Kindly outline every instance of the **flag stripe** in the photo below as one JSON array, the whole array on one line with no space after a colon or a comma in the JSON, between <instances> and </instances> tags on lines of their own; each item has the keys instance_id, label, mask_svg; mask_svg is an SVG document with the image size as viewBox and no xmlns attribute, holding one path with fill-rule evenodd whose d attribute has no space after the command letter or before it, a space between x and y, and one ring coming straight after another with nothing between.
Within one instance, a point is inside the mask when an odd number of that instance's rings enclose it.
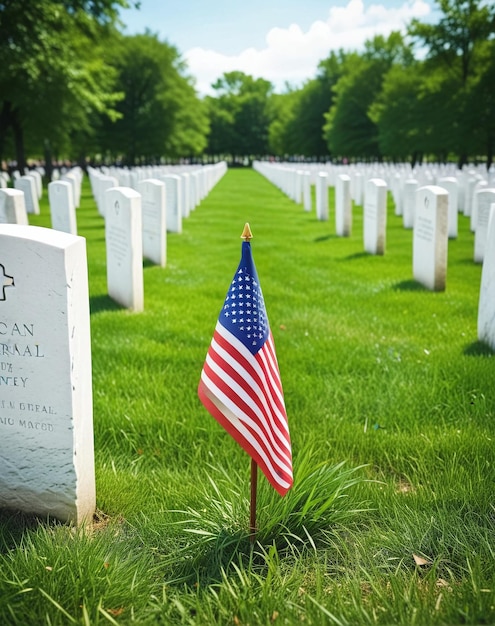
<instances>
[{"instance_id":1,"label":"flag stripe","mask_svg":"<svg viewBox=\"0 0 495 626\"><path fill-rule=\"evenodd\" d=\"M280 444L287 443L283 440L277 441L270 423L270 415L264 415L260 406L256 401L256 387L244 387L238 382L243 379L230 366L215 358L215 353L211 347L206 360L204 369L209 381L207 385L213 393L222 394L227 399L222 402L231 409L240 419L251 427L258 435L260 442L267 450L277 464L282 467L287 464L285 469L290 469L290 452L282 450ZM249 395L250 388L253 393Z\"/></svg>"}]
</instances>

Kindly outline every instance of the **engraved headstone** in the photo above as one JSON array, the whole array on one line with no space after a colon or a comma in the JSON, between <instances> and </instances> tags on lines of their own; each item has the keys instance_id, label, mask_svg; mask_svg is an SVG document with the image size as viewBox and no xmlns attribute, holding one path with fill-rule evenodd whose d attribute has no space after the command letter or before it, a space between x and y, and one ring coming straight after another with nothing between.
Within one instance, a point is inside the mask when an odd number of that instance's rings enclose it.
<instances>
[{"instance_id":1,"label":"engraved headstone","mask_svg":"<svg viewBox=\"0 0 495 626\"><path fill-rule=\"evenodd\" d=\"M182 206L182 182L181 177L174 175L161 176L161 180L165 183L166 211L166 228L169 232L180 233L182 232L182 217L183 213Z\"/></svg>"},{"instance_id":2,"label":"engraved headstone","mask_svg":"<svg viewBox=\"0 0 495 626\"><path fill-rule=\"evenodd\" d=\"M156 179L146 179L138 183L138 190L141 195L142 209L142 234L143 256L158 265L165 267L166 263L166 191L164 182Z\"/></svg>"},{"instance_id":3,"label":"engraved headstone","mask_svg":"<svg viewBox=\"0 0 495 626\"><path fill-rule=\"evenodd\" d=\"M336 234L339 236L350 236L352 228L352 204L350 184L350 177L347 175L341 174L336 177L335 200L335 208Z\"/></svg>"},{"instance_id":4,"label":"engraved headstone","mask_svg":"<svg viewBox=\"0 0 495 626\"><path fill-rule=\"evenodd\" d=\"M316 196L316 209L317 219L323 221L327 221L329 218L328 193L328 174L325 172L319 172L316 178L316 186L315 190Z\"/></svg>"},{"instance_id":5,"label":"engraved headstone","mask_svg":"<svg viewBox=\"0 0 495 626\"><path fill-rule=\"evenodd\" d=\"M44 517L48 516L77 524L91 519L95 509L95 491L89 303L85 239L45 228L7 224L0 226L0 453L0 508L17 510Z\"/></svg>"},{"instance_id":6,"label":"engraved headstone","mask_svg":"<svg viewBox=\"0 0 495 626\"><path fill-rule=\"evenodd\" d=\"M311 175L310 171L303 171L302 189L303 201L304 210L308 212L312 210L311 185Z\"/></svg>"},{"instance_id":7,"label":"engraved headstone","mask_svg":"<svg viewBox=\"0 0 495 626\"><path fill-rule=\"evenodd\" d=\"M74 192L72 184L68 181L56 181L48 183L48 191L51 220L51 224L53 229L72 234L77 236L77 229L76 214L74 202Z\"/></svg>"},{"instance_id":8,"label":"engraved headstone","mask_svg":"<svg viewBox=\"0 0 495 626\"><path fill-rule=\"evenodd\" d=\"M189 174L185 172L181 172L182 184L182 194L183 198L182 209L182 217L186 218L189 216L191 208L190 178Z\"/></svg>"},{"instance_id":9,"label":"engraved headstone","mask_svg":"<svg viewBox=\"0 0 495 626\"><path fill-rule=\"evenodd\" d=\"M446 284L448 233L448 192L443 188L436 186L427 186L419 189L416 193L416 202L413 241L413 271L414 279L431 290L444 291Z\"/></svg>"},{"instance_id":10,"label":"engraved headstone","mask_svg":"<svg viewBox=\"0 0 495 626\"><path fill-rule=\"evenodd\" d=\"M364 214L364 228L363 232L364 240L364 248L369 254L383 255L385 251L386 235L387 199L387 186L385 181L381 179L371 179L366 182L365 191Z\"/></svg>"},{"instance_id":11,"label":"engraved headstone","mask_svg":"<svg viewBox=\"0 0 495 626\"><path fill-rule=\"evenodd\" d=\"M487 244L488 221L490 215L491 205L495 203L495 188L490 189L484 188L476 192L476 210L472 213L476 215L474 242L474 261L478 263L483 262Z\"/></svg>"},{"instance_id":12,"label":"engraved headstone","mask_svg":"<svg viewBox=\"0 0 495 626\"><path fill-rule=\"evenodd\" d=\"M123 306L137 312L142 311L144 306L144 289L142 260L143 256L142 239L142 218L141 195L133 189L121 187L116 187L107 190L105 194L105 228L107 271L107 286L109 296Z\"/></svg>"},{"instance_id":13,"label":"engraved headstone","mask_svg":"<svg viewBox=\"0 0 495 626\"><path fill-rule=\"evenodd\" d=\"M27 225L28 221L27 214L25 206L24 193L17 189L8 188L4 189L0 189L0 223L5 223Z\"/></svg>"},{"instance_id":14,"label":"engraved headstone","mask_svg":"<svg viewBox=\"0 0 495 626\"><path fill-rule=\"evenodd\" d=\"M33 177L25 176L21 176L14 180L14 188L21 190L24 194L25 204L27 213L39 215L40 211L35 180Z\"/></svg>"},{"instance_id":15,"label":"engraved headstone","mask_svg":"<svg viewBox=\"0 0 495 626\"><path fill-rule=\"evenodd\" d=\"M495 204L491 204L487 230L487 235L486 250L482 268L477 326L478 334L478 339L486 343L495 351Z\"/></svg>"}]
</instances>

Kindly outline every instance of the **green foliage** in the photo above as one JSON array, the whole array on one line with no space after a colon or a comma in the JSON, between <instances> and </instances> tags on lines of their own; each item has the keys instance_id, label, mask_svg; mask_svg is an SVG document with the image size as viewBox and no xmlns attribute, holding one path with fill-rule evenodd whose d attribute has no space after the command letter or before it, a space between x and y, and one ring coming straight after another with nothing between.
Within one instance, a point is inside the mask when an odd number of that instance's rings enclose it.
<instances>
[{"instance_id":1,"label":"green foliage","mask_svg":"<svg viewBox=\"0 0 495 626\"><path fill-rule=\"evenodd\" d=\"M118 120L103 120L103 136L101 140L107 151L114 159L121 158L128 164L134 164L142 159L157 162L164 155L175 157L185 154L200 154L206 143L207 122L202 104L197 98L189 78L185 76L182 62L176 48L160 41L156 35L147 32L142 35L121 37L107 54L107 62L115 69L117 76L117 89L124 94L117 106Z\"/></svg>"}]
</instances>

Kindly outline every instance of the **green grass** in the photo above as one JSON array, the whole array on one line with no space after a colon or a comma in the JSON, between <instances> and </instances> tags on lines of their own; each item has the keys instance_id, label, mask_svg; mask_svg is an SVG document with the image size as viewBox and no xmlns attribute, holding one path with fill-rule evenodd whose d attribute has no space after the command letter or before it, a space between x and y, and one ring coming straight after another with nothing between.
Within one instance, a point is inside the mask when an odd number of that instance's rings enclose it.
<instances>
[{"instance_id":1,"label":"green grass","mask_svg":"<svg viewBox=\"0 0 495 626\"><path fill-rule=\"evenodd\" d=\"M386 254L382 257L363 254L361 206L354 209L352 237L335 236L332 190L329 222L319 222L252 170L230 170L186 221L182 235L168 235L166 269L144 263L145 311L136 315L117 306L107 297L103 221L97 212L86 180L78 216L79 233L87 238L91 307L95 444L98 516L93 527L75 529L6 512L0 514L0 624L223 624L228 625L495 624L495 501L494 400L495 360L487 347L477 341L476 326L481 268L472 262L474 244L467 217L459 216L459 238L450 242L446 292L435 293L422 289L412 278L412 236L389 206ZM260 475L258 511L259 536L253 549L249 542L249 458L201 406L196 391L202 366L227 289L240 257L240 235L247 220L253 232L252 246L277 350L293 444L295 488L282 500ZM31 224L50 225L45 191L40 217L31 217Z\"/></svg>"}]
</instances>

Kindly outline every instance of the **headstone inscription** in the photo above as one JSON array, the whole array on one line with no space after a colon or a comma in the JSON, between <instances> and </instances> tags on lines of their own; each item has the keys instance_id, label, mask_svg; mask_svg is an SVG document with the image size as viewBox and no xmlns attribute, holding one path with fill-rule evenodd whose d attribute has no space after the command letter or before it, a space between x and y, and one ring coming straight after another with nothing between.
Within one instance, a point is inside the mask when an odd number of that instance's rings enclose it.
<instances>
[{"instance_id":1,"label":"headstone inscription","mask_svg":"<svg viewBox=\"0 0 495 626\"><path fill-rule=\"evenodd\" d=\"M25 203L27 213L39 215L40 211L35 181L33 177L25 176L21 176L14 180L14 187L20 190L24 193Z\"/></svg>"},{"instance_id":2,"label":"headstone inscription","mask_svg":"<svg viewBox=\"0 0 495 626\"><path fill-rule=\"evenodd\" d=\"M428 186L419 188L416 194L416 201L413 237L413 271L414 279L429 289L436 291L444 291L446 284L448 233L448 192L443 188L436 186Z\"/></svg>"},{"instance_id":3,"label":"headstone inscription","mask_svg":"<svg viewBox=\"0 0 495 626\"><path fill-rule=\"evenodd\" d=\"M495 188L490 189L486 188L482 188L476 192L475 211L473 206L473 210L472 215L475 215L476 220L474 225L475 229L474 242L474 261L478 263L483 262L486 250L487 240L488 222L490 214L491 205L495 203Z\"/></svg>"},{"instance_id":4,"label":"headstone inscription","mask_svg":"<svg viewBox=\"0 0 495 626\"><path fill-rule=\"evenodd\" d=\"M385 181L381 179L371 179L366 182L365 190L364 213L364 228L363 232L364 240L364 248L369 254L381 255L385 254L386 232L387 200L387 185Z\"/></svg>"},{"instance_id":5,"label":"headstone inscription","mask_svg":"<svg viewBox=\"0 0 495 626\"><path fill-rule=\"evenodd\" d=\"M107 286L109 296L124 307L137 312L142 311L144 306L144 289L142 260L143 256L142 237L142 218L141 195L133 189L121 187L116 187L106 190L104 201L107 272Z\"/></svg>"},{"instance_id":6,"label":"headstone inscription","mask_svg":"<svg viewBox=\"0 0 495 626\"><path fill-rule=\"evenodd\" d=\"M51 220L51 224L53 229L72 234L77 236L76 210L75 212L73 185L68 181L63 180L50 182L48 185L48 191Z\"/></svg>"},{"instance_id":7,"label":"headstone inscription","mask_svg":"<svg viewBox=\"0 0 495 626\"><path fill-rule=\"evenodd\" d=\"M43 517L49 516L77 524L91 519L95 509L95 491L89 303L85 239L45 228L3 223L0 227L0 453L0 508L17 510Z\"/></svg>"},{"instance_id":8,"label":"headstone inscription","mask_svg":"<svg viewBox=\"0 0 495 626\"><path fill-rule=\"evenodd\" d=\"M352 204L350 184L350 176L343 174L337 176L336 180L335 197L335 208L336 234L339 236L350 236L352 228Z\"/></svg>"},{"instance_id":9,"label":"headstone inscription","mask_svg":"<svg viewBox=\"0 0 495 626\"><path fill-rule=\"evenodd\" d=\"M0 189L0 223L5 223L27 225L28 221L27 214L25 206L24 193L17 189L8 188L4 189Z\"/></svg>"},{"instance_id":10,"label":"headstone inscription","mask_svg":"<svg viewBox=\"0 0 495 626\"><path fill-rule=\"evenodd\" d=\"M156 179L146 179L138 183L138 190L141 195L142 209L142 234L143 256L157 265L165 267L166 263L166 206L165 183Z\"/></svg>"},{"instance_id":11,"label":"headstone inscription","mask_svg":"<svg viewBox=\"0 0 495 626\"><path fill-rule=\"evenodd\" d=\"M478 334L478 339L486 343L495 351L495 204L491 204L487 230L487 242L485 255L482 268L477 326Z\"/></svg>"}]
</instances>

